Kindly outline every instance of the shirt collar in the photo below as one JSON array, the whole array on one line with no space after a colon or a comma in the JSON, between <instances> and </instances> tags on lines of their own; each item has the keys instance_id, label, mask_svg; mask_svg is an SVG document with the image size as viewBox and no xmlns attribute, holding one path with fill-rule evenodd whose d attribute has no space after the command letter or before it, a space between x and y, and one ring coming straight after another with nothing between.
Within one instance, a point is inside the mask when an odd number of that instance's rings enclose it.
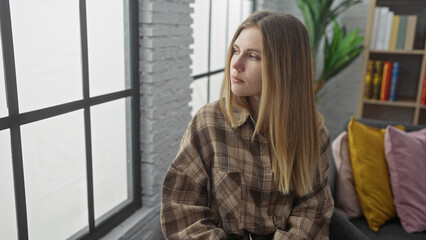
<instances>
[{"instance_id":1,"label":"shirt collar","mask_svg":"<svg viewBox=\"0 0 426 240\"><path fill-rule=\"evenodd\" d=\"M235 124L233 127L233 128L237 128L244 124L250 116L250 111L247 109L246 109L239 107L234 107L233 110L235 122Z\"/></svg>"}]
</instances>

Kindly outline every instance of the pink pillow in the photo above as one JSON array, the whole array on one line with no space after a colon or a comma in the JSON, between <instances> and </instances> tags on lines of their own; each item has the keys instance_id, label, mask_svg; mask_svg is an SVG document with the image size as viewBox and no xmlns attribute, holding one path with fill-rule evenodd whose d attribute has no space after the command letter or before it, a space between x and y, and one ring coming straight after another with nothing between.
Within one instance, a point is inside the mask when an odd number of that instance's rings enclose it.
<instances>
[{"instance_id":1,"label":"pink pillow","mask_svg":"<svg viewBox=\"0 0 426 240\"><path fill-rule=\"evenodd\" d=\"M393 198L397 214L399 217L402 225L405 230L410 233L415 232L420 232L426 230L426 128L419 131L407 132L402 131L391 126L387 126L386 130L384 143L386 159L389 171L391 186L393 194Z\"/></svg>"},{"instance_id":2,"label":"pink pillow","mask_svg":"<svg viewBox=\"0 0 426 240\"><path fill-rule=\"evenodd\" d=\"M362 212L356 192L354 185L352 169L349 154L348 137L348 133L344 131L332 142L332 151L337 171L336 190L336 207L345 217L349 219L357 217L362 216Z\"/></svg>"}]
</instances>

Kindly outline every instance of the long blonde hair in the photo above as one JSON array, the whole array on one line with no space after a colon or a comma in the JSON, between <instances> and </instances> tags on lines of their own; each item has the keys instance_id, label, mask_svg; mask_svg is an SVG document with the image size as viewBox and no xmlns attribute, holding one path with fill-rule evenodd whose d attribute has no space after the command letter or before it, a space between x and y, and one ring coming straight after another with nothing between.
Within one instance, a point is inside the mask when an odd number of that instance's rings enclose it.
<instances>
[{"instance_id":1,"label":"long blonde hair","mask_svg":"<svg viewBox=\"0 0 426 240\"><path fill-rule=\"evenodd\" d=\"M247 27L256 26L261 31L262 39L261 47L262 55L262 90L258 116L253 136L267 128L266 135L271 145L272 165L275 178L281 192L285 194L293 191L300 197L312 192L315 179L320 161L320 152L319 133L322 122L322 118L316 109L313 87L313 66L307 30L299 20L291 15L266 11L259 11L248 17L238 28L230 44L227 57L224 80L222 84L220 104L222 111L226 118L235 126L235 121L233 113L233 107L250 108L247 97L239 97L232 93L231 89L230 72L231 68L230 64L233 52L233 44L241 32Z\"/></svg>"}]
</instances>

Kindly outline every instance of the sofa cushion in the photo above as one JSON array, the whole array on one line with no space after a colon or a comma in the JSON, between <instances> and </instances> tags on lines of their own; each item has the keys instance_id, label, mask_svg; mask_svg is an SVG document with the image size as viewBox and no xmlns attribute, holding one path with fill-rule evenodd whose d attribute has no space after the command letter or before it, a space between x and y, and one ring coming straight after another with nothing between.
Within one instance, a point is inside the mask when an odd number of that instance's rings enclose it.
<instances>
[{"instance_id":1,"label":"sofa cushion","mask_svg":"<svg viewBox=\"0 0 426 240\"><path fill-rule=\"evenodd\" d=\"M350 160L349 153L348 132L344 131L332 142L332 152L337 171L336 188L336 197L335 206L345 217L349 219L357 217L362 216L362 212L355 189L354 184L353 177L352 168Z\"/></svg>"},{"instance_id":2,"label":"sofa cushion","mask_svg":"<svg viewBox=\"0 0 426 240\"><path fill-rule=\"evenodd\" d=\"M398 125L402 125L407 133L408 132L419 130L426 128L426 125L415 125L407 123L392 122L390 121L380 120L374 119L362 118L360 119L356 119L358 122L371 127L380 128L384 128L384 129L389 125L394 126ZM342 131L348 131L348 126L351 119L344 124Z\"/></svg>"},{"instance_id":3,"label":"sofa cushion","mask_svg":"<svg viewBox=\"0 0 426 240\"><path fill-rule=\"evenodd\" d=\"M355 187L361 208L370 228L375 231L378 231L379 227L392 218L396 217L395 207L394 207L390 185L388 170L384 154L384 137L385 129L380 129L364 125L352 118L348 126L350 156L354 179Z\"/></svg>"},{"instance_id":4,"label":"sofa cushion","mask_svg":"<svg viewBox=\"0 0 426 240\"><path fill-rule=\"evenodd\" d=\"M409 233L426 231L426 129L407 133L390 126L386 128L385 139L385 152L387 164L389 169L390 179L394 202L398 216L404 229Z\"/></svg>"}]
</instances>

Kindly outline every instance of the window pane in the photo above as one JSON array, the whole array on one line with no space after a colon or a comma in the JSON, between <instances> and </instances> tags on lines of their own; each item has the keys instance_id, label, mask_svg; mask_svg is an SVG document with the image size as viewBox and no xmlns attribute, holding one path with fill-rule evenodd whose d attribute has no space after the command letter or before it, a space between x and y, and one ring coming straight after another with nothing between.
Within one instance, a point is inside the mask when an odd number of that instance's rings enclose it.
<instances>
[{"instance_id":1,"label":"window pane","mask_svg":"<svg viewBox=\"0 0 426 240\"><path fill-rule=\"evenodd\" d=\"M1 118L8 115L8 111L6 99L5 84L4 74L3 57L2 42L0 41L0 118ZM1 40L1 30L0 32L0 38Z\"/></svg>"},{"instance_id":2,"label":"window pane","mask_svg":"<svg viewBox=\"0 0 426 240\"><path fill-rule=\"evenodd\" d=\"M124 5L123 1L109 0L93 0L86 1L87 7L88 50L89 62L90 96L92 96L104 94L125 89L125 54Z\"/></svg>"},{"instance_id":3,"label":"window pane","mask_svg":"<svg viewBox=\"0 0 426 240\"><path fill-rule=\"evenodd\" d=\"M212 2L212 16L213 22L212 20L211 44L210 69L213 70L224 68L225 61L226 45L226 16L227 0L216 0Z\"/></svg>"},{"instance_id":4,"label":"window pane","mask_svg":"<svg viewBox=\"0 0 426 240\"><path fill-rule=\"evenodd\" d=\"M132 176L128 173L131 168L132 158L131 151L130 104L126 104L126 99L121 99L92 107L91 112L91 118L93 161L94 194L95 218L98 218L121 203L129 198L129 181Z\"/></svg>"},{"instance_id":5,"label":"window pane","mask_svg":"<svg viewBox=\"0 0 426 240\"><path fill-rule=\"evenodd\" d=\"M22 141L25 185L26 189L29 239L65 239L88 225L87 195L85 141L83 114L83 110L73 112L22 126Z\"/></svg>"},{"instance_id":6,"label":"window pane","mask_svg":"<svg viewBox=\"0 0 426 240\"><path fill-rule=\"evenodd\" d=\"M9 129L0 131L0 190L1 194L0 203L0 231L2 239L18 239L17 232L16 221L15 204L13 179L12 160L11 154L10 133Z\"/></svg>"},{"instance_id":7,"label":"window pane","mask_svg":"<svg viewBox=\"0 0 426 240\"><path fill-rule=\"evenodd\" d=\"M191 115L194 116L197 111L203 106L208 103L207 102L207 78L203 78L195 80L191 83L190 88L192 89L192 93L191 98L192 96L191 102L189 102L189 106L191 106L192 110Z\"/></svg>"},{"instance_id":8,"label":"window pane","mask_svg":"<svg viewBox=\"0 0 426 240\"><path fill-rule=\"evenodd\" d=\"M210 76L210 102L212 102L218 100L219 100L221 86L223 81L224 73L225 72L223 72Z\"/></svg>"},{"instance_id":9,"label":"window pane","mask_svg":"<svg viewBox=\"0 0 426 240\"><path fill-rule=\"evenodd\" d=\"M228 46L232 39L236 30L241 22L242 14L241 4L241 0L230 0L229 3L228 28L228 37L227 46Z\"/></svg>"},{"instance_id":10,"label":"window pane","mask_svg":"<svg viewBox=\"0 0 426 240\"><path fill-rule=\"evenodd\" d=\"M37 0L15 0L10 2L16 67L16 72L20 111L24 112L63 103L82 98L80 26L79 15L79 1Z\"/></svg>"},{"instance_id":11,"label":"window pane","mask_svg":"<svg viewBox=\"0 0 426 240\"><path fill-rule=\"evenodd\" d=\"M193 35L194 39L194 43L191 48L193 49L193 53L191 54L192 64L192 75L196 75L202 73L207 72L207 65L208 55L207 57L208 49L208 37L209 15L209 1L203 0L195 0L193 5L194 9L194 13L192 15L193 19L193 23L192 27L194 31Z\"/></svg>"},{"instance_id":12,"label":"window pane","mask_svg":"<svg viewBox=\"0 0 426 240\"><path fill-rule=\"evenodd\" d=\"M241 22L245 20L253 11L253 0L243 0L243 9Z\"/></svg>"}]
</instances>

